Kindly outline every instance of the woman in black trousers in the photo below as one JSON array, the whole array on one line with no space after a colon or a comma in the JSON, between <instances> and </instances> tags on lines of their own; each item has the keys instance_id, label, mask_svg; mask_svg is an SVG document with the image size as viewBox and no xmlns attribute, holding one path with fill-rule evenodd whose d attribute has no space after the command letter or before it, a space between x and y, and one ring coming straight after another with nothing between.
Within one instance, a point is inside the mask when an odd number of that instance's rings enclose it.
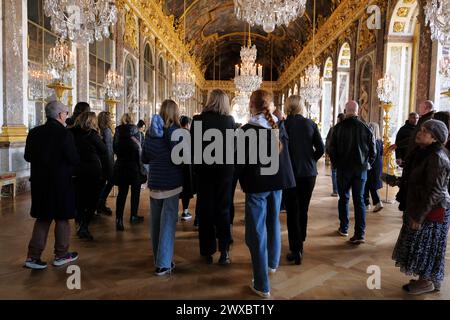
<instances>
[{"instance_id":1,"label":"woman in black trousers","mask_svg":"<svg viewBox=\"0 0 450 320\"><path fill-rule=\"evenodd\" d=\"M202 164L194 164L194 169L198 182L196 215L199 214L199 232L200 254L205 257L207 264L213 263L212 255L216 252L217 248L216 237L218 240L218 245L221 255L218 262L222 265L226 265L231 262L228 251L231 238L230 219L230 213L232 189L234 170L234 164L206 164L202 156ZM203 134L206 130L213 129L218 129L224 137L227 129L234 130L235 124L233 117L229 115L230 111L230 105L228 96L221 90L213 90L203 111L200 115L194 116L191 131L193 150L196 151L195 144L196 139L202 142L202 137L196 137L196 134ZM196 126L201 124L202 128L201 133L195 130ZM208 145L208 143L203 143L201 150L203 155L203 151ZM223 155L226 160L226 147L224 143Z\"/></svg>"},{"instance_id":2,"label":"woman in black trousers","mask_svg":"<svg viewBox=\"0 0 450 320\"><path fill-rule=\"evenodd\" d=\"M301 100L300 96L291 96L286 101L286 111L288 115L284 123L289 137L289 151L293 169L296 179L296 188L285 190L288 233L290 252L287 256L287 260L295 262L297 265L301 264L303 256L303 244L306 239L307 233L308 212L309 206L316 180L317 174L316 162L324 155L324 145L320 133L316 124L311 120L304 117L304 108L301 104Z\"/></svg>"},{"instance_id":3,"label":"woman in black trousers","mask_svg":"<svg viewBox=\"0 0 450 320\"><path fill-rule=\"evenodd\" d=\"M103 178L103 168L106 162L107 149L99 134L96 114L93 112L83 112L77 119L73 128L70 129L74 136L75 142L80 158L80 163L76 168L75 173L76 203L78 218L80 224L77 234L80 239L94 240L90 233L88 227L97 207L99 197L102 185L101 184Z\"/></svg>"},{"instance_id":4,"label":"woman in black trousers","mask_svg":"<svg viewBox=\"0 0 450 320\"><path fill-rule=\"evenodd\" d=\"M116 202L116 230L120 231L124 231L123 218L125 205L129 190L131 185L131 209L130 224L142 222L144 218L138 214L141 186L146 180L146 176L144 175L141 160L141 145L139 139L139 131L136 125L134 125L134 120L132 114L126 113L122 116L121 125L116 128L114 139L114 151L117 157L114 167L114 171L113 176L114 184L118 186L118 194Z\"/></svg>"},{"instance_id":5,"label":"woman in black trousers","mask_svg":"<svg viewBox=\"0 0 450 320\"><path fill-rule=\"evenodd\" d=\"M97 209L97 212L110 216L112 215L112 210L106 206L106 202L109 195L114 185L113 180L114 155L113 148L112 118L110 112L100 112L98 116L98 122L101 136L107 148L107 158L106 165L103 169L104 173L104 179L102 182L102 188Z\"/></svg>"}]
</instances>

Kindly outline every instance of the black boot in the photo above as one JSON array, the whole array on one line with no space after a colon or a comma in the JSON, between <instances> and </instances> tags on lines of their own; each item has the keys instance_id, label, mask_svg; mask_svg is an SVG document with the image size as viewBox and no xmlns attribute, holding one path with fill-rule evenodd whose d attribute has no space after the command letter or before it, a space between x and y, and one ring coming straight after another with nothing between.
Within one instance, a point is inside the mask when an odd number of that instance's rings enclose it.
<instances>
[{"instance_id":1,"label":"black boot","mask_svg":"<svg viewBox=\"0 0 450 320\"><path fill-rule=\"evenodd\" d=\"M116 218L116 230L119 231L124 231L123 218Z\"/></svg>"},{"instance_id":2,"label":"black boot","mask_svg":"<svg viewBox=\"0 0 450 320\"><path fill-rule=\"evenodd\" d=\"M95 240L94 239L92 235L90 233L86 224L82 222L80 225L80 227L78 230L77 235L79 238L80 239L85 239L91 241Z\"/></svg>"},{"instance_id":3,"label":"black boot","mask_svg":"<svg viewBox=\"0 0 450 320\"><path fill-rule=\"evenodd\" d=\"M231 263L231 262L228 251L223 251L225 252L221 252L221 255L218 261L219 264L222 265L227 265Z\"/></svg>"},{"instance_id":4,"label":"black boot","mask_svg":"<svg viewBox=\"0 0 450 320\"><path fill-rule=\"evenodd\" d=\"M134 224L143 222L144 221L144 217L136 215L132 215L130 218L130 223Z\"/></svg>"},{"instance_id":5,"label":"black boot","mask_svg":"<svg viewBox=\"0 0 450 320\"><path fill-rule=\"evenodd\" d=\"M101 201L97 209L97 213L109 216L113 215L112 214L112 210L110 208L106 207L106 203L107 202Z\"/></svg>"},{"instance_id":6,"label":"black boot","mask_svg":"<svg viewBox=\"0 0 450 320\"><path fill-rule=\"evenodd\" d=\"M291 253L287 254L286 259L291 262L293 262L297 265L300 265L302 261L302 254L299 252L289 252Z\"/></svg>"}]
</instances>

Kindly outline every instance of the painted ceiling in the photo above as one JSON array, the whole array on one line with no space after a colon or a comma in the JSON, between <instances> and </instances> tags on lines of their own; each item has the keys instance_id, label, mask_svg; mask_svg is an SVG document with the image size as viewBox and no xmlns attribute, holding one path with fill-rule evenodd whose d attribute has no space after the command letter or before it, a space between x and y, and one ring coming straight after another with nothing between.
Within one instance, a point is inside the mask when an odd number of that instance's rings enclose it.
<instances>
[{"instance_id":1,"label":"painted ceiling","mask_svg":"<svg viewBox=\"0 0 450 320\"><path fill-rule=\"evenodd\" d=\"M234 13L234 5L233 0L186 0L186 12L184 12L184 0L166 0L164 6L165 14L174 16L177 24L182 31L184 24L184 20L186 16L186 43L191 44L191 53L199 58L204 68L206 80L231 80L234 76L234 65L240 64L240 49L248 35L248 24L237 19ZM258 51L257 63L264 65L264 79L276 81L286 66L288 60L299 53L304 45L312 36L313 0L307 0L307 9L305 15L286 26L278 27L273 33L268 34L260 27L251 27L251 43L256 44ZM319 27L339 4L341 0L317 0L317 23Z\"/></svg>"}]
</instances>

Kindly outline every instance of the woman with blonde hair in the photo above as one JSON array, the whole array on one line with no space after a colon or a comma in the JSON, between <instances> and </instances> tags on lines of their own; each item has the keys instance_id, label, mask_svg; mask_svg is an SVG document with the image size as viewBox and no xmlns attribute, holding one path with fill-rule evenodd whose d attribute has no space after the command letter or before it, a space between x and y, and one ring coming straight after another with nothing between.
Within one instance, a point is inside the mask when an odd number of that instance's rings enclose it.
<instances>
[{"instance_id":1,"label":"woman with blonde hair","mask_svg":"<svg viewBox=\"0 0 450 320\"><path fill-rule=\"evenodd\" d=\"M233 164L218 163L210 164L205 163L202 156L202 164L194 164L194 171L198 179L197 202L196 215L198 213L200 254L205 257L206 263L211 264L213 261L213 255L218 249L221 253L218 263L222 265L226 265L231 263L229 255L229 247L231 240L231 232L230 209L232 201L232 191L234 168ZM235 122L232 116L230 116L230 103L229 98L224 91L216 89L211 92L206 105L200 115L194 116L191 128L191 132L193 148L192 150L196 150L195 143L197 140L201 142L204 132L210 129L215 129L220 131L225 138L226 129L231 130L235 130ZM226 159L227 149L224 143L223 150L223 159ZM204 150L208 147L208 143L203 143L201 147L202 155ZM201 125L201 130L195 130L195 127ZM200 133L202 137L197 137Z\"/></svg>"},{"instance_id":2,"label":"woman with blonde hair","mask_svg":"<svg viewBox=\"0 0 450 320\"><path fill-rule=\"evenodd\" d=\"M98 132L97 115L93 112L85 112L80 114L71 130L74 136L75 142L80 158L80 163L75 170L76 205L77 209L77 220L79 223L79 227L77 234L80 239L94 240L90 233L88 227L97 207L99 197L102 185L101 183L104 176L103 168L107 166L106 161L107 149Z\"/></svg>"},{"instance_id":3,"label":"woman with blonde hair","mask_svg":"<svg viewBox=\"0 0 450 320\"><path fill-rule=\"evenodd\" d=\"M144 218L138 215L141 186L147 178L143 174L141 166L141 146L139 142L139 132L137 127L134 123L134 116L130 113L125 113L121 118L121 124L116 129L113 146L114 152L117 157L114 167L113 178L114 184L118 186L118 194L116 202L116 231L124 231L123 218L124 210L128 192L131 186L131 207L130 224L143 222Z\"/></svg>"},{"instance_id":4,"label":"woman with blonde hair","mask_svg":"<svg viewBox=\"0 0 450 320\"><path fill-rule=\"evenodd\" d=\"M287 260L293 262L298 265L301 264L303 257L303 245L307 236L308 211L317 176L317 161L323 156L325 149L317 124L305 117L305 109L302 103L300 95L289 96L286 102L287 119L285 121L286 130L289 137L289 151L296 181L296 187L285 192L286 198L286 204L288 235L290 252L287 256Z\"/></svg>"},{"instance_id":5,"label":"woman with blonde hair","mask_svg":"<svg viewBox=\"0 0 450 320\"><path fill-rule=\"evenodd\" d=\"M143 149L142 160L145 164L149 164L149 169L150 173L148 181L148 185L150 192L151 234L155 268L155 275L160 276L171 273L175 266L172 260L173 259L176 224L178 220L178 204L179 196L182 191L183 179L183 173L181 165L174 165L171 159L171 153L173 148L177 142L173 142L171 138L174 131L180 128L179 123L179 109L177 104L172 100L165 100L162 104L160 112L152 117L151 124L146 136Z\"/></svg>"},{"instance_id":6,"label":"woman with blonde hair","mask_svg":"<svg viewBox=\"0 0 450 320\"><path fill-rule=\"evenodd\" d=\"M272 139L276 138L279 146L278 150L271 150L277 152L279 168L275 174L262 174L262 169L268 166L260 157L261 150L254 150L258 158L256 164L251 163L249 153L249 141L246 142L245 164L237 166L240 184L246 196L245 201L245 240L251 254L253 269L253 282L250 288L258 295L265 298L270 296L269 272L274 273L279 265L281 250L281 231L279 217L281 202L282 190L295 187L295 182L288 150L288 138L283 123L278 124L277 119L270 111L270 105L273 97L266 91L258 90L251 95L250 102L250 112L252 116L248 123L242 127L243 132L255 131L258 141L254 146L259 149L265 142L260 139L267 139L264 154L274 145Z\"/></svg>"},{"instance_id":7,"label":"woman with blonde hair","mask_svg":"<svg viewBox=\"0 0 450 320\"><path fill-rule=\"evenodd\" d=\"M371 195L374 206L375 206L373 212L377 212L383 209L383 204L380 197L379 190L383 187L381 178L383 166L383 142L381 137L378 123L371 122L367 125L373 134L376 142L376 156L375 160L367 174L368 175L367 180L365 187L364 200L365 198L366 211L370 210L370 201L369 194Z\"/></svg>"},{"instance_id":8,"label":"woman with blonde hair","mask_svg":"<svg viewBox=\"0 0 450 320\"><path fill-rule=\"evenodd\" d=\"M106 167L103 168L105 178L102 182L103 187L100 196L99 202L97 208L97 213L112 216L112 210L106 206L106 201L114 185L113 180L114 155L113 146L113 131L112 117L111 113L103 111L99 113L98 118L98 123L100 131L100 134L107 148L107 156Z\"/></svg>"}]
</instances>

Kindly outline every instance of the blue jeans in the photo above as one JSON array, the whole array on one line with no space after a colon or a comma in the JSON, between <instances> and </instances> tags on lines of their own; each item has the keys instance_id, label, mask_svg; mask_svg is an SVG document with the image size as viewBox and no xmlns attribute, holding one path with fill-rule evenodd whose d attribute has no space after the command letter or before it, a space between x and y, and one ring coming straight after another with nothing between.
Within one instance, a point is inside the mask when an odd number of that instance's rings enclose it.
<instances>
[{"instance_id":1,"label":"blue jeans","mask_svg":"<svg viewBox=\"0 0 450 320\"><path fill-rule=\"evenodd\" d=\"M337 176L337 169L333 168L331 170L331 175L332 183L333 193L338 193L338 189Z\"/></svg>"},{"instance_id":2,"label":"blue jeans","mask_svg":"<svg viewBox=\"0 0 450 320\"><path fill-rule=\"evenodd\" d=\"M245 213L245 235L246 243L249 248L251 255L253 268L254 288L263 292L270 292L270 286L268 272L268 268L276 269L279 265L281 250L281 234L279 216L281 202L282 190L269 192L246 194Z\"/></svg>"},{"instance_id":3,"label":"blue jeans","mask_svg":"<svg viewBox=\"0 0 450 320\"><path fill-rule=\"evenodd\" d=\"M151 225L150 225L154 258L156 268L170 268L173 256L176 226L178 218L178 206L179 194L172 197L164 199L156 199L150 198L151 221Z\"/></svg>"},{"instance_id":4,"label":"blue jeans","mask_svg":"<svg viewBox=\"0 0 450 320\"><path fill-rule=\"evenodd\" d=\"M358 238L364 238L365 234L365 222L366 210L364 200L364 193L367 176L367 171L341 170L337 169L337 177L339 196L338 206L340 223L340 230L347 233L349 225L349 207L350 189L352 190L352 194L355 213L355 236Z\"/></svg>"}]
</instances>

